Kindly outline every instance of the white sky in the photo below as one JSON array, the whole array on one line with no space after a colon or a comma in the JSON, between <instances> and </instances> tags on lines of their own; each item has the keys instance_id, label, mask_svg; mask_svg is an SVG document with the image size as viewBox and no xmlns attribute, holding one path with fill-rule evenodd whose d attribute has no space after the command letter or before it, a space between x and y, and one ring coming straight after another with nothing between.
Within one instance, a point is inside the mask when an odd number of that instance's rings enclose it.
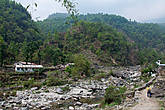
<instances>
[{"instance_id":1,"label":"white sky","mask_svg":"<svg viewBox=\"0 0 165 110\"><path fill-rule=\"evenodd\" d=\"M73 0L79 4L76 7L79 11L80 14L85 13L104 13L120 15L132 20L141 21L139 22L146 20L165 17L165 0ZM21 3L24 7L28 6L28 4L31 4L31 6L29 9L30 13L31 12L33 19L36 19L38 16L40 20L47 18L50 14L58 12L67 12L64 7L61 7L61 4L56 2L55 0L14 0ZM35 9L34 6L35 1L38 5L37 9L36 7ZM33 7L33 12L32 10ZM35 10L36 8L36 12Z\"/></svg>"}]
</instances>

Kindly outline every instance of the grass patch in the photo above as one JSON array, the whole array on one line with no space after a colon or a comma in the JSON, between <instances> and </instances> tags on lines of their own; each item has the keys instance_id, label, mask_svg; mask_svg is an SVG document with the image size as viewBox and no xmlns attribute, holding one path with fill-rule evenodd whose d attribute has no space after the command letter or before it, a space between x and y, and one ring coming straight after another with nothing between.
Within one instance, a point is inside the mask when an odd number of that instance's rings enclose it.
<instances>
[{"instance_id":1,"label":"grass patch","mask_svg":"<svg viewBox=\"0 0 165 110\"><path fill-rule=\"evenodd\" d=\"M104 96L104 100L101 104L101 107L103 107L107 105L110 106L118 105L122 103L121 102L125 99L125 96L122 95L126 92L127 88L125 87L121 87L111 86L113 85L109 86L106 90L106 92Z\"/></svg>"},{"instance_id":2,"label":"grass patch","mask_svg":"<svg viewBox=\"0 0 165 110\"><path fill-rule=\"evenodd\" d=\"M97 74L92 78L95 80L99 80L99 81L103 78L107 78L111 76L112 75L113 75L112 69L109 73L103 73Z\"/></svg>"},{"instance_id":3,"label":"grass patch","mask_svg":"<svg viewBox=\"0 0 165 110\"><path fill-rule=\"evenodd\" d=\"M48 77L44 83L45 85L50 86L58 86L63 85L67 83L68 82L55 77Z\"/></svg>"},{"instance_id":4,"label":"grass patch","mask_svg":"<svg viewBox=\"0 0 165 110\"><path fill-rule=\"evenodd\" d=\"M38 82L35 81L34 78L29 79L28 81L24 81L22 85L23 85L24 88L29 88L36 87L41 88L42 87L42 83Z\"/></svg>"},{"instance_id":5,"label":"grass patch","mask_svg":"<svg viewBox=\"0 0 165 110\"><path fill-rule=\"evenodd\" d=\"M62 89L64 93L66 93L70 91L70 87L69 86L66 86L61 88Z\"/></svg>"},{"instance_id":6,"label":"grass patch","mask_svg":"<svg viewBox=\"0 0 165 110\"><path fill-rule=\"evenodd\" d=\"M161 107L160 110L165 110L165 102L163 101L159 101L160 107Z\"/></svg>"},{"instance_id":7,"label":"grass patch","mask_svg":"<svg viewBox=\"0 0 165 110\"><path fill-rule=\"evenodd\" d=\"M156 72L154 71L152 66L150 64L148 67L144 68L141 69L142 76L141 74L140 79L144 81L145 83L149 81L152 77L151 78L151 73L152 73Z\"/></svg>"}]
</instances>

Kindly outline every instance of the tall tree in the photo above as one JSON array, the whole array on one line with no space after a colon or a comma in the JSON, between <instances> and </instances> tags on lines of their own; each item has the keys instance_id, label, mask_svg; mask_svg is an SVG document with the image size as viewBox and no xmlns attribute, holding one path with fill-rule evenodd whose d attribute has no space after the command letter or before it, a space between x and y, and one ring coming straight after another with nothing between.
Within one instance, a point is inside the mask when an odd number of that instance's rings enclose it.
<instances>
[{"instance_id":1,"label":"tall tree","mask_svg":"<svg viewBox=\"0 0 165 110\"><path fill-rule=\"evenodd\" d=\"M4 63L5 56L6 50L6 45L1 35L0 38L0 67L2 67Z\"/></svg>"}]
</instances>

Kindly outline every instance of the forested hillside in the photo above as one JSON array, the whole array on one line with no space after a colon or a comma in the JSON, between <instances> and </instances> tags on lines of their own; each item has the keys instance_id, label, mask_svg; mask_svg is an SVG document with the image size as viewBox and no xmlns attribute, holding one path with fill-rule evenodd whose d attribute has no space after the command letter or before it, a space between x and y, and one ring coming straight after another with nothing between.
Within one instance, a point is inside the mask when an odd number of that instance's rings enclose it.
<instances>
[{"instance_id":1,"label":"forested hillside","mask_svg":"<svg viewBox=\"0 0 165 110\"><path fill-rule=\"evenodd\" d=\"M90 22L97 22L110 25L111 26L124 34L131 40L129 41L135 42L139 48L156 48L157 50L164 51L165 47L164 43L165 39L165 32L158 24L146 23L139 23L135 21L128 20L125 18L120 16L104 14L89 14L85 15L82 15L78 16L78 19ZM67 24L69 21L66 17L58 18L56 14L52 14L54 15L51 15L51 20L48 16L48 19L44 20L45 21L38 23L43 27L45 27L46 28L42 31L45 31L45 33L58 31L58 32L62 32L67 30L71 25ZM62 27L63 28L58 28L58 27ZM62 14L60 15L62 16ZM53 18L54 16L54 20ZM61 23L60 21L61 19Z\"/></svg>"},{"instance_id":2,"label":"forested hillside","mask_svg":"<svg viewBox=\"0 0 165 110\"><path fill-rule=\"evenodd\" d=\"M27 61L31 59L32 60L33 55L37 49L38 49L41 44L41 43L42 37L41 33L35 24L33 20L31 20L31 16L27 11L22 5L10 0L1 0L0 3L0 66L2 66L4 64L11 64L17 61L22 60Z\"/></svg>"},{"instance_id":3,"label":"forested hillside","mask_svg":"<svg viewBox=\"0 0 165 110\"><path fill-rule=\"evenodd\" d=\"M40 21L36 23L39 25L39 28L42 28L43 32L47 34L47 33L51 32L49 33L60 32L64 32L69 28L71 27L69 15L67 14L59 13L55 13L57 14L53 14L48 17L48 19L43 20L45 21Z\"/></svg>"},{"instance_id":4,"label":"forested hillside","mask_svg":"<svg viewBox=\"0 0 165 110\"><path fill-rule=\"evenodd\" d=\"M85 109L92 110L103 109L107 110L116 109L130 109L135 105L139 106L143 109L149 102L153 101L149 106L153 108L152 104L157 108L159 106L163 107L163 96L165 88L163 80L164 71L155 66L161 66L160 62L154 63L160 59L163 64L165 61L165 24L138 23L120 16L104 14L91 14L74 16L78 12L75 8L76 4L69 0L56 0L54 1L61 3L71 15L60 13L53 14L43 21L34 21L27 10L31 8L41 6L41 1L32 1L24 0L29 4L26 8L12 0L0 0L0 110L27 110L31 109L54 110L62 110L67 109L72 110L76 109L87 110ZM141 100L136 100L144 97L148 99L143 106ZM155 97L161 97L159 104L155 98ZM42 2L45 6L44 8L48 14L47 6ZM152 101L151 91L154 98ZM43 12L40 16L44 16ZM35 15L32 10L32 15ZM150 89L145 89L146 87Z\"/></svg>"},{"instance_id":5,"label":"forested hillside","mask_svg":"<svg viewBox=\"0 0 165 110\"><path fill-rule=\"evenodd\" d=\"M89 58L92 62L96 62L102 65L131 65L144 64L150 62L154 62L162 57L163 57L164 45L165 38L164 35L163 30L159 25L155 24L144 24L138 23L134 21L129 21L123 17L114 15L100 14L94 14L82 15L78 16L79 21L75 24L73 24L73 20L68 17L68 14L63 14L59 13L51 15L46 20L35 23L31 18L30 14L21 5L9 0L2 0L0 3L1 8L0 14L2 15L0 19L1 24L0 25L0 46L0 62L1 66L4 64L11 64L17 61L27 61L45 65L53 65L64 64L72 61L74 55L80 53L84 55Z\"/></svg>"},{"instance_id":6,"label":"forested hillside","mask_svg":"<svg viewBox=\"0 0 165 110\"><path fill-rule=\"evenodd\" d=\"M97 55L97 57L100 61L112 63L125 64L127 65L132 64L143 64L147 62L153 62L158 59L160 59L163 55L164 50L165 52L165 42L164 44L165 38L165 32L161 26L157 24L141 23L139 23L135 21L128 20L125 18L120 16L104 14L95 14L79 15L78 18L81 22L77 23L77 25L72 27L71 26L72 20L68 19L66 15L67 14L61 14L57 13L59 14L54 14L50 16L46 20L38 22L38 25L42 28L43 28L44 33L49 35L50 36L55 36L50 34L67 32L64 34L66 35L68 39L67 38L67 43L63 40L65 44L69 44L70 49L72 47L71 51L76 50L87 49L92 51L93 53ZM110 28L115 28L112 30L115 30L114 34L112 35L111 31L104 31L102 33L101 29L105 30L107 27L107 30ZM67 30L70 28L71 31L75 31L70 34ZM114 36L115 40L112 40ZM123 45L125 46L121 45L121 41ZM86 21L87 22L82 22L82 21ZM120 35L117 34L120 33ZM67 23L69 22L70 24ZM107 38L104 37L106 36ZM72 48L74 47L75 49ZM85 48L86 45L86 49Z\"/></svg>"},{"instance_id":7,"label":"forested hillside","mask_svg":"<svg viewBox=\"0 0 165 110\"><path fill-rule=\"evenodd\" d=\"M4 41L8 43L12 42L10 41L19 42L23 42L26 38L28 41L32 41L40 39L40 37L41 37L39 33L40 33L32 20L30 15L27 11L21 4L17 4L16 2L9 0L0 0L0 36L3 37Z\"/></svg>"},{"instance_id":8,"label":"forested hillside","mask_svg":"<svg viewBox=\"0 0 165 110\"><path fill-rule=\"evenodd\" d=\"M146 23L139 23L135 21L129 21L125 18L120 16L104 14L88 14L90 15L80 16L80 19L86 20L92 22L100 22L108 24L117 29L125 34L141 48L155 48L160 49L158 48L164 49L164 40L165 42L164 33L165 31L163 32L158 24Z\"/></svg>"}]
</instances>

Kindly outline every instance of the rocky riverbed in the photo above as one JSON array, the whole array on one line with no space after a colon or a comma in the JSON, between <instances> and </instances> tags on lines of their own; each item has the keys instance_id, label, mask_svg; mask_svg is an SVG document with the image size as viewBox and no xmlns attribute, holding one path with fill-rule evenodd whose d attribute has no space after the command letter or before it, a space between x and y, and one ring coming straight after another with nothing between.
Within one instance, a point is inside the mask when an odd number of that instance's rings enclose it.
<instances>
[{"instance_id":1,"label":"rocky riverbed","mask_svg":"<svg viewBox=\"0 0 165 110\"><path fill-rule=\"evenodd\" d=\"M40 109L44 110L51 109L52 106L57 104L59 105L65 103L65 101L70 100L70 104L64 106L67 108L60 107L59 109L82 109L80 110L92 109L96 107L98 107L99 104L93 104L96 102L92 102L92 104L89 104L88 102L89 100L93 101L104 96L105 90L108 87L109 83L108 81L103 82L91 81L83 81L73 84L68 84L63 86L53 87L43 87L40 89L39 89L36 87L29 90L21 91L17 91L16 97L9 96L7 100L3 101L0 102L0 107L4 109L12 109L12 108L16 110L19 109L23 110L34 109ZM86 104L85 101L83 103L83 99L86 100Z\"/></svg>"},{"instance_id":2,"label":"rocky riverbed","mask_svg":"<svg viewBox=\"0 0 165 110\"><path fill-rule=\"evenodd\" d=\"M114 76L110 76L107 78L103 78L99 81L95 80L88 80L90 79L84 80L78 80L78 81L71 84L68 84L61 86L48 87L44 86L41 88L35 87L28 90L21 91L17 91L15 96L10 96L6 99L5 100L1 99L0 102L0 109L4 110L8 109L17 110L29 110L34 109L38 110L39 109L43 110L60 109L64 109L68 110L68 109L72 110L76 109L77 110L90 110L98 108L101 101L104 97L105 92L106 88L110 85L119 86L126 86L128 91L134 89L134 85L143 83L144 82L140 80L140 69L137 65L137 67L131 67L125 68L121 70L114 71ZM125 100L127 100L124 104L124 106L130 106L130 104L132 104L136 101L136 97L135 100L133 100L128 98Z\"/></svg>"}]
</instances>

